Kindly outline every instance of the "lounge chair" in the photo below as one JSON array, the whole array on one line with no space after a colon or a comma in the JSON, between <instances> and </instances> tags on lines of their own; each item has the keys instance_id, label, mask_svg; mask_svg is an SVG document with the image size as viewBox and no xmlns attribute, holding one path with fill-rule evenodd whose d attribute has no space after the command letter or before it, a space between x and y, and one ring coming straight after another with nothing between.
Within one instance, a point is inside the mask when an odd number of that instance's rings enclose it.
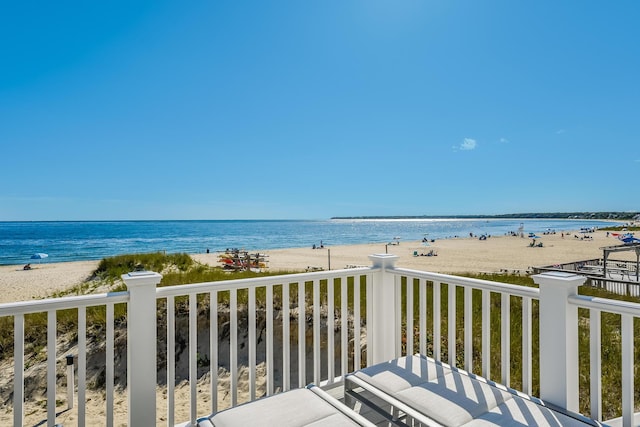
<instances>
[{"instance_id":1,"label":"lounge chair","mask_svg":"<svg viewBox=\"0 0 640 427\"><path fill-rule=\"evenodd\" d=\"M376 426L316 386L310 385L305 388L297 389L260 399L219 412L209 417L198 419L198 427L244 427L253 426L276 427L300 427L304 426L323 427L350 427L357 426L374 427Z\"/></svg>"},{"instance_id":2,"label":"lounge chair","mask_svg":"<svg viewBox=\"0 0 640 427\"><path fill-rule=\"evenodd\" d=\"M605 425L599 422L555 406L463 370L421 355L413 355L370 366L345 376L344 404L313 385L279 394L231 408L198 420L198 427L243 427L256 425L274 427L375 426L359 413L365 414L380 425L448 427L525 426L581 427Z\"/></svg>"},{"instance_id":3,"label":"lounge chair","mask_svg":"<svg viewBox=\"0 0 640 427\"><path fill-rule=\"evenodd\" d=\"M458 426L596 426L602 424L583 416L553 406L537 399L465 371L420 355L404 357L362 369L345 377L345 401L350 407L357 401L375 410L395 425Z\"/></svg>"}]
</instances>

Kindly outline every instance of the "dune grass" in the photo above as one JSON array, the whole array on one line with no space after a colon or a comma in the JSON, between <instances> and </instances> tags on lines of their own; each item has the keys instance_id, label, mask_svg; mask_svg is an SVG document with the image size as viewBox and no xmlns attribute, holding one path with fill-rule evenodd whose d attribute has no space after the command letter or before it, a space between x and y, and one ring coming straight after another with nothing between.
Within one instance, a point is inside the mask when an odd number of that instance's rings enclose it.
<instances>
[{"instance_id":1,"label":"dune grass","mask_svg":"<svg viewBox=\"0 0 640 427\"><path fill-rule=\"evenodd\" d=\"M640 226L611 226L609 227L603 227L599 228L599 230L604 231L640 231Z\"/></svg>"}]
</instances>

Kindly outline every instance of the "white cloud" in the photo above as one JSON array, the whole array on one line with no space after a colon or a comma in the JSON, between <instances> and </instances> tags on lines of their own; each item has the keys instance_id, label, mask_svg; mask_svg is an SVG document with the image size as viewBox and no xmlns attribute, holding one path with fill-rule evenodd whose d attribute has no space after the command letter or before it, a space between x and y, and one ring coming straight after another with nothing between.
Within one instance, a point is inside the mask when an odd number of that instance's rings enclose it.
<instances>
[{"instance_id":1,"label":"white cloud","mask_svg":"<svg viewBox=\"0 0 640 427\"><path fill-rule=\"evenodd\" d=\"M559 129L559 130L555 132L555 133L559 135L565 133L565 129Z\"/></svg>"},{"instance_id":2,"label":"white cloud","mask_svg":"<svg viewBox=\"0 0 640 427\"><path fill-rule=\"evenodd\" d=\"M465 138L463 142L460 144L459 149L462 150L468 151L469 150L473 150L477 147L477 143L476 140L469 138Z\"/></svg>"},{"instance_id":3,"label":"white cloud","mask_svg":"<svg viewBox=\"0 0 640 427\"><path fill-rule=\"evenodd\" d=\"M501 138L500 138L499 142L502 143L509 143L509 140L503 137Z\"/></svg>"}]
</instances>

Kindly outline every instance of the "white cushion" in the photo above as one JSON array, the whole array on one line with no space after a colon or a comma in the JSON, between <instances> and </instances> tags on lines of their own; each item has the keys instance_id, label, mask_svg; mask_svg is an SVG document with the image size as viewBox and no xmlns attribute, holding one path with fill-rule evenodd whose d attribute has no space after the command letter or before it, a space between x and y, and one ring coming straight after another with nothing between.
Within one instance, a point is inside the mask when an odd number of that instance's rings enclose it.
<instances>
[{"instance_id":1,"label":"white cushion","mask_svg":"<svg viewBox=\"0 0 640 427\"><path fill-rule=\"evenodd\" d=\"M310 390L303 388L282 393L234 407L220 412L209 418L215 427L233 427L262 426L295 427L311 425L316 427L327 426L357 426L357 424Z\"/></svg>"},{"instance_id":2,"label":"white cushion","mask_svg":"<svg viewBox=\"0 0 640 427\"><path fill-rule=\"evenodd\" d=\"M377 388L389 394L393 394L411 387L447 374L451 370L445 369L442 365L434 363L432 360L417 356L407 356L387 362L380 363L360 370L354 373L354 375L371 384Z\"/></svg>"},{"instance_id":3,"label":"white cushion","mask_svg":"<svg viewBox=\"0 0 640 427\"><path fill-rule=\"evenodd\" d=\"M530 400L502 387L498 387L482 378L418 355L404 357L365 368L352 374L428 417L446 426L526 426L530 425L553 426L589 425L589 422L583 422Z\"/></svg>"},{"instance_id":4,"label":"white cushion","mask_svg":"<svg viewBox=\"0 0 640 427\"><path fill-rule=\"evenodd\" d=\"M464 427L509 426L517 427L526 426L552 426L556 427L575 426L579 426L583 427L588 424L581 421L558 412L520 397L515 398L500 405L472 421L464 425Z\"/></svg>"},{"instance_id":5,"label":"white cushion","mask_svg":"<svg viewBox=\"0 0 640 427\"><path fill-rule=\"evenodd\" d=\"M399 392L393 396L399 400L440 423L451 426L457 426L468 422L508 400L514 398L511 394L456 372L451 372L449 374Z\"/></svg>"}]
</instances>

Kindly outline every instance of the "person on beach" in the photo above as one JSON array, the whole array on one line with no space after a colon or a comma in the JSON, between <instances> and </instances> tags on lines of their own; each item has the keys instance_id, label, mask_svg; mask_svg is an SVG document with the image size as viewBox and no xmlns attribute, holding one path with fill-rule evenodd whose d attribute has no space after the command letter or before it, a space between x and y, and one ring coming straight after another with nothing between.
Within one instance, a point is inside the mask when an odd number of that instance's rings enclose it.
<instances>
[{"instance_id":1,"label":"person on beach","mask_svg":"<svg viewBox=\"0 0 640 427\"><path fill-rule=\"evenodd\" d=\"M31 266L29 262L28 264L26 264L23 268L23 270L30 270L31 268Z\"/></svg>"}]
</instances>

